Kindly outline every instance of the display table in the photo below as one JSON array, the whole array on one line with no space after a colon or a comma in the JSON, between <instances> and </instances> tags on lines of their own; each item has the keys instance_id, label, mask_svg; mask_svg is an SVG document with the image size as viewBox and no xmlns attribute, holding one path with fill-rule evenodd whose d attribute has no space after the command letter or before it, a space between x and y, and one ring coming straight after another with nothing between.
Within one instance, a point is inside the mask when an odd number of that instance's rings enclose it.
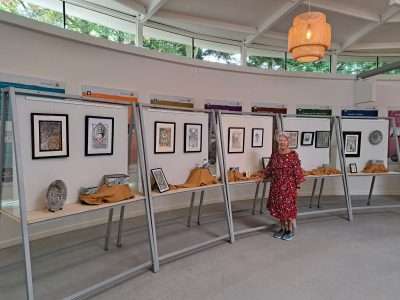
<instances>
[{"instance_id":1,"label":"display table","mask_svg":"<svg viewBox=\"0 0 400 300\"><path fill-rule=\"evenodd\" d=\"M314 180L313 184L312 193L309 202L309 208L312 208L313 206L313 201L315 194L316 189L318 182L318 180L321 180L320 187L317 204L317 208L320 208L320 201L322 194L324 186L325 180L327 178L337 178L342 176L342 174L332 174L328 175L309 175L305 176L305 179L312 179Z\"/></svg>"}]
</instances>

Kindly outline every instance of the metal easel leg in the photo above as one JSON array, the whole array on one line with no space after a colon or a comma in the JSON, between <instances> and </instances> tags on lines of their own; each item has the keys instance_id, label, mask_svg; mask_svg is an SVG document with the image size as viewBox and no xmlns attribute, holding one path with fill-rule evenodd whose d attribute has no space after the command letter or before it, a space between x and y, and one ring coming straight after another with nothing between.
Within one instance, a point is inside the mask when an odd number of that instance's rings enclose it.
<instances>
[{"instance_id":1,"label":"metal easel leg","mask_svg":"<svg viewBox=\"0 0 400 300\"><path fill-rule=\"evenodd\" d=\"M367 204L369 207L371 203L371 199L374 187L376 176L372 176L372 179L369 193L368 198Z\"/></svg>"},{"instance_id":2,"label":"metal easel leg","mask_svg":"<svg viewBox=\"0 0 400 300\"><path fill-rule=\"evenodd\" d=\"M254 197L252 211L252 215L255 215L257 201L258 199L258 195L261 182L257 182L256 187L255 195Z\"/></svg>"},{"instance_id":3,"label":"metal easel leg","mask_svg":"<svg viewBox=\"0 0 400 300\"><path fill-rule=\"evenodd\" d=\"M104 246L104 250L107 251L109 250L109 242L111 231L112 224L113 214L114 209L112 207L109 211L107 226L106 231L105 242Z\"/></svg>"},{"instance_id":4,"label":"metal easel leg","mask_svg":"<svg viewBox=\"0 0 400 300\"><path fill-rule=\"evenodd\" d=\"M125 207L123 204L120 209L120 217L118 229L117 244L116 242L117 247L121 248L122 246L122 235L123 225L124 219Z\"/></svg>"},{"instance_id":5,"label":"metal easel leg","mask_svg":"<svg viewBox=\"0 0 400 300\"><path fill-rule=\"evenodd\" d=\"M200 197L200 201L198 209L197 222L198 225L200 225L201 211L203 205L204 199L205 191L201 191Z\"/></svg>"},{"instance_id":6,"label":"metal easel leg","mask_svg":"<svg viewBox=\"0 0 400 300\"><path fill-rule=\"evenodd\" d=\"M317 207L318 208L320 208L320 201L321 197L324 187L325 178L322 178L321 181L320 189L318 198Z\"/></svg>"},{"instance_id":7,"label":"metal easel leg","mask_svg":"<svg viewBox=\"0 0 400 300\"><path fill-rule=\"evenodd\" d=\"M265 214L266 209L265 205L266 201L266 191L268 182L266 180L263 184L262 197L260 203L260 214Z\"/></svg>"},{"instance_id":8,"label":"metal easel leg","mask_svg":"<svg viewBox=\"0 0 400 300\"><path fill-rule=\"evenodd\" d=\"M190 205L188 213L187 223L187 227L191 227L191 223L192 217L193 209L195 198L196 193L194 192L192 192L190 203Z\"/></svg>"},{"instance_id":9,"label":"metal easel leg","mask_svg":"<svg viewBox=\"0 0 400 300\"><path fill-rule=\"evenodd\" d=\"M313 204L313 200L315 193L316 188L318 180L318 178L315 178L313 184L312 192L309 202L309 208L312 208Z\"/></svg>"}]
</instances>

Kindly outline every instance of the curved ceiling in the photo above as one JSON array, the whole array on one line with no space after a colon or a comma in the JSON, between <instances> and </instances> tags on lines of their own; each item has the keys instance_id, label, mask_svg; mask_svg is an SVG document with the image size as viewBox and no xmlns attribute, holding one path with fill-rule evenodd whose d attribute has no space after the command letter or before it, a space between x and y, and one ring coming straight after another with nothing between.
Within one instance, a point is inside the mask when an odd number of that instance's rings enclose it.
<instances>
[{"instance_id":1,"label":"curved ceiling","mask_svg":"<svg viewBox=\"0 0 400 300\"><path fill-rule=\"evenodd\" d=\"M294 16L308 10L308 1L298 0L161 0L106 0L93 2L123 12L137 15L144 22L156 22L176 28L198 34L244 42L249 46L256 44L270 46L277 49L286 50L287 34ZM400 0L310 0L311 9L324 12L333 30L333 42L331 51L340 54L345 52L358 53L400 54Z\"/></svg>"}]
</instances>

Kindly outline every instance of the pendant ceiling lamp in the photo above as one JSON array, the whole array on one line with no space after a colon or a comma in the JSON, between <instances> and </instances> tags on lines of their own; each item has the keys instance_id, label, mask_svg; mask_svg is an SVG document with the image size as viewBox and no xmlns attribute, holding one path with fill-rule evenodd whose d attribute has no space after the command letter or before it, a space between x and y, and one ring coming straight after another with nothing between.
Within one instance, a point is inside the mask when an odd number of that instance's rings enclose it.
<instances>
[{"instance_id":1,"label":"pendant ceiling lamp","mask_svg":"<svg viewBox=\"0 0 400 300\"><path fill-rule=\"evenodd\" d=\"M314 12L310 10L310 2L309 4L309 11L296 16L293 21L292 27L290 28L288 36L288 50L292 55L294 60L301 62L312 62L317 61L323 58L327 49L329 49L331 45L331 26L326 21L326 14L319 12Z\"/></svg>"}]
</instances>

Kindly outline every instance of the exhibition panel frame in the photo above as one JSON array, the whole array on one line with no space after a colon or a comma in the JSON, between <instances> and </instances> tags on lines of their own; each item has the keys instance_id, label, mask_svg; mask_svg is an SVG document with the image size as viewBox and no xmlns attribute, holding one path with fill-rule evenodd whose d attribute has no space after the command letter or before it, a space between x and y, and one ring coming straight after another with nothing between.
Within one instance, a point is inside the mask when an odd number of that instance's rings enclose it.
<instances>
[{"instance_id":1,"label":"exhibition panel frame","mask_svg":"<svg viewBox=\"0 0 400 300\"><path fill-rule=\"evenodd\" d=\"M219 181L215 184L192 187L180 188L163 192L152 191L152 175L151 170L169 164L176 175L178 170L182 171L181 177L176 177L175 180L181 180L189 175L189 169L194 167L203 158L204 150L198 151L185 160L180 154L181 149L175 153L175 150L168 153L155 156L156 150L155 142L158 138L150 133L155 131L146 131L153 122L155 127L159 122L172 123L171 118L176 118L176 122L185 123L190 123L197 114L207 118L207 122L216 129L216 118L212 111L206 110L168 107L138 103L134 105L135 117L135 122L140 123L140 144L143 148L143 152L138 155L143 155L144 165L144 175L142 176L146 181L146 185L149 192L148 197L151 204L151 214L154 221L154 201L161 199L167 196L182 194L191 193L187 223L190 228L192 214L196 195L200 192L200 198L204 199L205 191L215 189L221 189L224 204L225 218L228 232L215 238L164 254L159 256L159 261L162 262L210 245L220 241L227 240L233 243L235 239L233 227L230 199L228 198L223 165L224 159L222 151L220 147L220 135L218 131L216 137L216 145L218 170L222 170ZM206 126L202 129L203 137L207 137L208 144L208 131ZM148 117L152 113L158 114L158 117ZM180 126L175 125L172 130L179 130ZM176 161L180 162L180 167L177 169ZM173 154L174 158L173 160L169 154ZM178 140L179 145L183 140ZM180 114L176 115L171 117L171 114ZM167 174L170 170L165 170Z\"/></svg>"},{"instance_id":2,"label":"exhibition panel frame","mask_svg":"<svg viewBox=\"0 0 400 300\"><path fill-rule=\"evenodd\" d=\"M307 143L305 132L313 136L314 141L308 144L311 146L315 144L315 147L306 147L312 151L301 151L303 147L300 146L300 151L298 151L301 161L304 156L312 154L314 158L315 150L319 147L316 138L318 132L325 132L329 129L329 147L324 147L318 150L322 153L318 158L318 166L323 165L332 166L332 157L336 150L340 174L320 175L308 175L304 178L313 180L312 192L308 208L312 208L314 198L318 182L320 179L320 185L317 206L320 209L320 202L325 182L326 179L341 178L346 208L321 209L312 211L299 212L297 216L305 216L314 215L347 211L348 220L352 222L353 218L351 199L348 187L348 174L345 166L343 142L343 138L341 133L340 122L336 117L329 116L307 115L308 116L286 114L288 115L280 115L281 127L283 131L289 131L295 128L299 128L303 130L302 134L300 135L298 129L296 131L298 136L296 137L298 145ZM321 123L322 128L315 128L315 123ZM287 126L287 120L291 120L291 127ZM305 157L309 163L313 158ZM336 147L334 147L333 136L336 140ZM324 126L321 122L327 123ZM298 141L299 137L301 138L301 142Z\"/></svg>"},{"instance_id":3,"label":"exhibition panel frame","mask_svg":"<svg viewBox=\"0 0 400 300\"><path fill-rule=\"evenodd\" d=\"M353 210L363 210L385 208L399 208L400 204L371 205L372 197L377 177L384 178L400 176L400 171L389 170L392 167L398 167L400 163L396 163L390 166L388 160L388 146L389 138L395 139L396 152L398 158L400 153L399 134L394 128L396 128L394 118L390 117L337 117L339 126L341 131L341 136L344 137L348 131L355 136L359 136L358 141L359 145L355 151L359 152L355 155L345 156L346 150L346 145L344 140L343 145L343 152L346 165L356 164L356 173L349 173L349 178L364 178L371 177L367 199L365 206L361 206L353 207ZM360 172L357 166L374 160L379 161L386 167L387 172ZM362 138L367 134L369 143L362 143ZM390 138L390 132L394 133ZM381 154L381 158L375 156ZM378 131L382 133L377 134Z\"/></svg>"},{"instance_id":4,"label":"exhibition panel frame","mask_svg":"<svg viewBox=\"0 0 400 300\"><path fill-rule=\"evenodd\" d=\"M131 104L109 104L104 101L93 99L89 102L87 99L76 96L54 93L37 92L19 89L10 88L3 91L4 99L2 104L1 135L0 155L4 156L5 142L4 143L6 115L8 112L12 127L13 156L15 163L13 168L16 185L14 192L18 197L19 207L9 209L1 205L2 197L0 201L1 215L7 216L19 223L21 228L23 249L27 299L34 300L34 287L32 270L29 227L36 225L62 219L72 216L81 215L102 210L110 209L106 238L106 248L109 237L112 219L110 217L114 208L123 207L128 204L144 202L147 219L147 230L150 256L151 260L143 263L95 284L69 296L65 299L85 299L98 293L128 278L139 271L148 269L152 267L154 272L158 271L158 259L155 236L155 231L147 189L143 185L144 195L136 194L134 198L114 203L105 203L95 206L86 206L77 202L68 200L62 210L54 212L47 211L42 207L37 207L33 200L37 189L33 184L32 187L26 186L30 178L26 177L32 167L29 163L33 162L23 150L23 145L26 141L27 134L21 130L25 129L27 120L21 119L30 114L29 105L22 107L21 100L16 97L24 97L33 103L47 102L47 106L52 113L57 112L56 105L78 105L78 110L85 111L85 105L96 111L96 106L110 109L115 108L122 112L118 116L125 121L125 125L118 124L114 127L116 131L126 132L124 126L132 124L132 120L128 120L128 108ZM118 154L122 154L123 157L116 158L118 162L110 160L97 168L105 168L105 173L126 163L122 169L127 170L128 150L130 136L115 136L117 144L114 150ZM81 150L79 146L67 147L70 151ZM34 172L43 172L36 163ZM34 180L40 182L43 178L34 176ZM144 169L143 160L139 160L140 167ZM51 171L43 176L54 176ZM2 158L0 168L4 167ZM66 163L58 161L59 166ZM48 106L49 99L53 104ZM95 158L92 163L98 164ZM72 121L76 114L71 115ZM76 176L79 169L74 171ZM142 178L141 183L147 182ZM68 164L73 164L71 159ZM79 160L77 164L83 164ZM48 162L42 164L48 166ZM33 147L32 152L37 149ZM43 106L39 111L44 110ZM125 145L126 149L122 150Z\"/></svg>"}]
</instances>

